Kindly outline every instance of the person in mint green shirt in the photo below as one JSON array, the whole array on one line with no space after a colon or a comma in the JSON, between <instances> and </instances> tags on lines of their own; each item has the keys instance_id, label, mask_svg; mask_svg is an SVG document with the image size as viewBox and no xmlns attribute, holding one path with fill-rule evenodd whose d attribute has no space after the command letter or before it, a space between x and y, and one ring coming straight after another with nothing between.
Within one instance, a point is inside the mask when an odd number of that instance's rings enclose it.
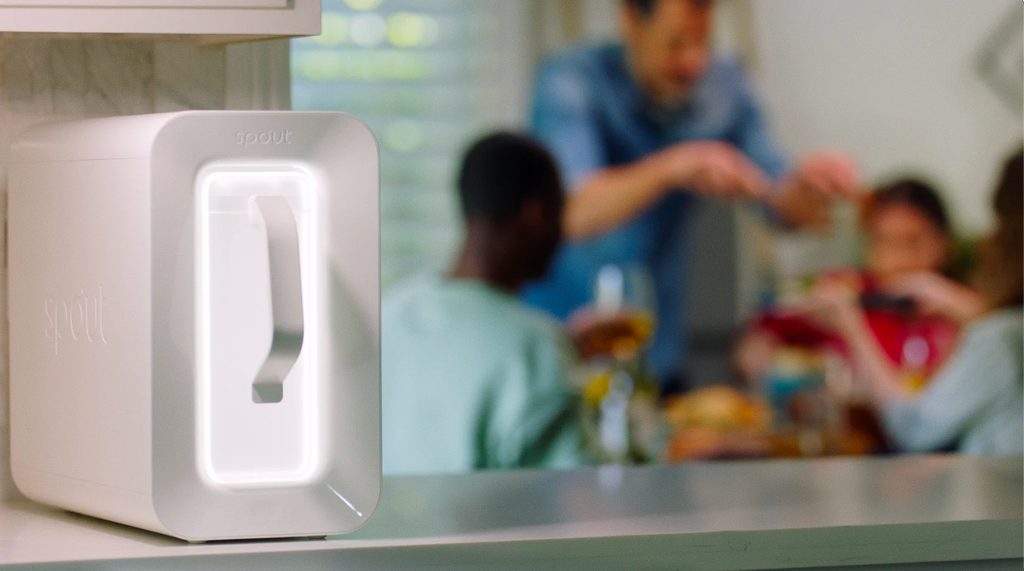
<instances>
[{"instance_id":1,"label":"person in mint green shirt","mask_svg":"<svg viewBox=\"0 0 1024 571\"><path fill-rule=\"evenodd\" d=\"M571 381L577 362L576 353L557 322L520 301L518 293L524 283L543 275L561 238L563 195L559 172L550 154L530 138L502 132L479 140L465 155L457 184L466 227L466 240L453 270L448 275L419 278L388 291L382 305L382 411L383 467L385 474L431 474L528 467L567 468L587 464L578 415L578 400Z\"/></svg>"}]
</instances>

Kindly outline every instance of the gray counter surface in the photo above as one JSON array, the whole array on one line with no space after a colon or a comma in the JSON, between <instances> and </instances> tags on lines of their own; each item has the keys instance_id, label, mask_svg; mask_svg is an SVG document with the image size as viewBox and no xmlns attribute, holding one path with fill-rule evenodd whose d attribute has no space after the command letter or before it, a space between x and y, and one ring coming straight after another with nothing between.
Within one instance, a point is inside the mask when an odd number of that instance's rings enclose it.
<instances>
[{"instance_id":1,"label":"gray counter surface","mask_svg":"<svg viewBox=\"0 0 1024 571\"><path fill-rule=\"evenodd\" d=\"M158 535L26 503L5 504L0 511L0 564L55 569L354 569L770 569L829 568L886 565L877 569L1020 569L1024 548L1024 459L948 456L702 463L675 466L607 467L570 471L513 471L447 476L386 478L380 507L365 527L350 535L319 540L232 542L192 545Z\"/></svg>"}]
</instances>

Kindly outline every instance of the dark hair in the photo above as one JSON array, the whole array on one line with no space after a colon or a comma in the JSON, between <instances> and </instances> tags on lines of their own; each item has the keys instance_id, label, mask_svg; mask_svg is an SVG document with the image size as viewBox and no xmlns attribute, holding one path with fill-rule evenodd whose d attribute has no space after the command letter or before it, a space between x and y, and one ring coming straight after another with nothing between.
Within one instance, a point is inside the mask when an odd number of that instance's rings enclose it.
<instances>
[{"instance_id":1,"label":"dark hair","mask_svg":"<svg viewBox=\"0 0 1024 571\"><path fill-rule=\"evenodd\" d=\"M861 216L862 224L868 224L882 207L894 205L903 205L912 208L928 219L941 234L950 235L950 225L946 209L942 200L934 187L920 180L911 178L905 178L883 186L867 197L862 209Z\"/></svg>"},{"instance_id":2,"label":"dark hair","mask_svg":"<svg viewBox=\"0 0 1024 571\"><path fill-rule=\"evenodd\" d=\"M558 168L550 153L535 140L527 136L505 132L499 132L482 138L473 144L464 155L458 180L459 197L464 217L481 219L495 225L503 224L517 215L526 201L531 198L540 198L554 207L561 204L563 191Z\"/></svg>"},{"instance_id":3,"label":"dark hair","mask_svg":"<svg viewBox=\"0 0 1024 571\"><path fill-rule=\"evenodd\" d=\"M1020 149L1006 161L993 201L997 222L996 231L981 245L977 286L992 309L1024 305L1024 149Z\"/></svg>"},{"instance_id":4,"label":"dark hair","mask_svg":"<svg viewBox=\"0 0 1024 571\"><path fill-rule=\"evenodd\" d=\"M644 17L648 17L652 15L657 0L624 0L624 3L629 7L635 10L639 14Z\"/></svg>"},{"instance_id":5,"label":"dark hair","mask_svg":"<svg viewBox=\"0 0 1024 571\"><path fill-rule=\"evenodd\" d=\"M999 185L993 199L993 207L998 218L1002 221L1008 218L1019 220L1022 216L1022 210L1024 210L1024 148L1008 158L1003 170Z\"/></svg>"},{"instance_id":6,"label":"dark hair","mask_svg":"<svg viewBox=\"0 0 1024 571\"><path fill-rule=\"evenodd\" d=\"M654 13L658 0L623 0L625 5L635 10L640 15L645 18L649 17ZM690 2L699 6L700 7L707 7L711 5L714 0L689 0Z\"/></svg>"}]
</instances>

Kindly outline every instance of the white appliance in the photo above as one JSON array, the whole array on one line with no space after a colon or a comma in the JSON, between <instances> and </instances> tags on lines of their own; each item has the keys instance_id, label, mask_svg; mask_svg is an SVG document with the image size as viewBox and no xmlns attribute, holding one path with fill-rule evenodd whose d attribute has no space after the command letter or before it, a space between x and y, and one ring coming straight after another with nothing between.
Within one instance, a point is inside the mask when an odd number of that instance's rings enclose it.
<instances>
[{"instance_id":1,"label":"white appliance","mask_svg":"<svg viewBox=\"0 0 1024 571\"><path fill-rule=\"evenodd\" d=\"M13 476L20 491L33 500L193 541L338 534L358 528L376 508L380 489L379 236L379 165L376 141L364 123L345 113L201 111L98 119L46 125L28 131L11 148L8 207L11 443Z\"/></svg>"}]
</instances>

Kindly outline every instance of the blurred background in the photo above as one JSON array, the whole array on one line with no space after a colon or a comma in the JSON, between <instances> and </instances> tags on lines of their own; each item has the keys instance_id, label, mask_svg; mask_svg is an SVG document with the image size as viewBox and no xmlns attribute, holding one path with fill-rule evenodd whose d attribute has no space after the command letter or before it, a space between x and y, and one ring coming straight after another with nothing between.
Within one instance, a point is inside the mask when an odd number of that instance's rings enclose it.
<instances>
[{"instance_id":1,"label":"blurred background","mask_svg":"<svg viewBox=\"0 0 1024 571\"><path fill-rule=\"evenodd\" d=\"M1022 4L1013 0L717 0L714 19L714 51L740 59L753 83L779 141L790 156L818 147L844 149L858 161L868 186L906 172L928 178L945 194L956 236L968 241L988 231L993 223L988 199L1000 162L1021 139ZM291 41L291 104L295 110L346 110L364 119L377 135L381 147L382 283L386 290L410 275L447 269L463 234L453 186L454 169L467 142L497 128L525 128L534 71L541 58L578 42L616 41L621 2L614 0L323 0L323 34ZM728 381L733 339L772 282L858 261L855 214L850 206L837 206L836 223L826 234L788 233L766 227L759 215L747 208L704 202L695 225L690 277L690 375L698 385Z\"/></svg>"}]
</instances>

